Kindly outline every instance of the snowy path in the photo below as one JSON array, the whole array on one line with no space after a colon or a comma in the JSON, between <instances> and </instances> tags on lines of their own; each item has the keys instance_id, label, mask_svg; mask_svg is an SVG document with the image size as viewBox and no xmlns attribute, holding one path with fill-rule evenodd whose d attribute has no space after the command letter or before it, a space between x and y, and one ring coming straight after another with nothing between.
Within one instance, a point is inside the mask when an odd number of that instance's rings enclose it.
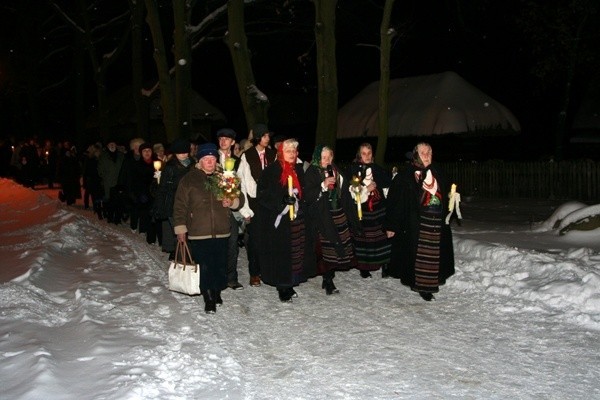
<instances>
[{"instance_id":1,"label":"snowy path","mask_svg":"<svg viewBox=\"0 0 600 400\"><path fill-rule=\"evenodd\" d=\"M600 282L600 254L584 249L566 251L555 254L527 251L455 237L457 273L441 290L434 302L426 303L395 279L361 279L357 271L338 273L335 281L342 294L326 296L317 277L297 289L299 296L292 304L279 303L275 289L267 286L223 292L224 305L213 316L204 314L201 299L170 293L166 288L166 256L127 228L95 220L90 212L57 206L55 201L42 197L36 202L28 197L40 194L17 187L28 201L14 201L7 208L0 193L2 220L0 227L0 248L3 260L1 278L11 264L21 277L0 285L0 393L2 399L358 399L464 399L579 399L600 398ZM240 252L240 282L248 282L246 256ZM32 215L43 216L44 224L33 224Z\"/></svg>"}]
</instances>

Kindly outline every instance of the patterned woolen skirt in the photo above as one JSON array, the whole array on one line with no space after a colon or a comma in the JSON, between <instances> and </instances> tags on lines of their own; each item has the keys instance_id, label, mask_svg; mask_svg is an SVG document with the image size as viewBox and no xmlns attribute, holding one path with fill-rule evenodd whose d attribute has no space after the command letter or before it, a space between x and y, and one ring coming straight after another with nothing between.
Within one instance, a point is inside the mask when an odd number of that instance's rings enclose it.
<instances>
[{"instance_id":1,"label":"patterned woolen skirt","mask_svg":"<svg viewBox=\"0 0 600 400\"><path fill-rule=\"evenodd\" d=\"M415 285L413 290L421 292L437 293L439 289L440 242L442 219L442 215L440 211L434 212L427 210L421 212L420 221L420 229L418 238L417 249L415 264Z\"/></svg>"},{"instance_id":2,"label":"patterned woolen skirt","mask_svg":"<svg viewBox=\"0 0 600 400\"><path fill-rule=\"evenodd\" d=\"M379 269L383 265L388 264L390 260L391 245L384 230L381 222L385 217L386 210L379 199L373 203L373 210L371 211L363 203L362 212L363 216L361 222L363 232L363 236L358 236L354 237L355 252L357 260L357 268L361 270L366 270L373 271Z\"/></svg>"},{"instance_id":3,"label":"patterned woolen skirt","mask_svg":"<svg viewBox=\"0 0 600 400\"><path fill-rule=\"evenodd\" d=\"M318 273L323 273L332 269L339 270L346 270L356 266L356 259L354 255L354 251L352 239L348 225L347 218L342 208L338 208L330 211L330 215L333 221L340 239L341 244L344 250L344 256L339 256L333 243L324 238L320 231L317 245Z\"/></svg>"},{"instance_id":4,"label":"patterned woolen skirt","mask_svg":"<svg viewBox=\"0 0 600 400\"><path fill-rule=\"evenodd\" d=\"M305 225L303 213L299 213L296 219L290 223L291 257L292 280L293 285L297 285L307 280L303 270L304 268L304 261L305 253L304 255L305 243Z\"/></svg>"}]
</instances>

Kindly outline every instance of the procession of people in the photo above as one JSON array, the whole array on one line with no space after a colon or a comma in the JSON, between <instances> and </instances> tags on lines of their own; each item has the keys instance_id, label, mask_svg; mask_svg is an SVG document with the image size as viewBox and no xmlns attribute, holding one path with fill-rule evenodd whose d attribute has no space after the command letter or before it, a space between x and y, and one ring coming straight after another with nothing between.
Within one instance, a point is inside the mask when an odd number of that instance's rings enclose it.
<instances>
[{"instance_id":1,"label":"procession of people","mask_svg":"<svg viewBox=\"0 0 600 400\"><path fill-rule=\"evenodd\" d=\"M177 139L168 146L135 138L129 141L129 152L118 146L117 138L90 145L80 164L75 148L65 141L59 155L55 174L45 172L50 188L56 179L62 185L61 200L71 205L80 194L79 175L83 177L84 201L87 209L91 198L92 208L99 218L115 224L128 223L132 232L144 234L149 244L159 244L170 260L174 260L177 243L187 243L193 259L200 265L200 289L207 313L214 313L223 302L221 292L226 289L240 290L245 288L238 278L239 248L245 247L248 258L249 287L272 285L280 302L291 302L300 294L294 289L311 278L322 276L321 286L327 296L341 293L334 281L337 271L357 270L358 279L373 279L373 272L381 271L381 278L397 278L427 302L435 299L434 295L454 272L454 259L451 228L444 217L450 203L450 181L434 162L430 144L420 143L414 147L411 160L392 172L374 162L374 151L370 143L363 143L358 146L355 159L344 168L335 163L333 146L318 143L312 151L312 158L303 162L298 157L301 144L295 139L273 134L265 124L255 124L245 145L241 146L236 132L228 127L217 130L215 143L196 143L187 139ZM34 186L35 172L31 164L37 153L32 143L26 143L20 151L20 178L24 185ZM217 179L225 171L234 178L225 194ZM46 150L47 166L50 162L50 151Z\"/></svg>"}]
</instances>

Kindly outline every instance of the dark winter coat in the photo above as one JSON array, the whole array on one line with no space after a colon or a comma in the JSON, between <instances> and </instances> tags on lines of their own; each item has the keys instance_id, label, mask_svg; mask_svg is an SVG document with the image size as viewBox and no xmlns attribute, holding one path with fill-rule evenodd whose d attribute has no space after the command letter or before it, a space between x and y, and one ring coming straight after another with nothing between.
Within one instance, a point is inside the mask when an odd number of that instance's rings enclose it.
<instances>
[{"instance_id":1,"label":"dark winter coat","mask_svg":"<svg viewBox=\"0 0 600 400\"><path fill-rule=\"evenodd\" d=\"M289 215L283 215L278 226L274 226L277 216L286 208L283 199L288 193L287 187L281 185L280 178L283 169L279 163L275 162L263 170L257 188L257 207L253 221L257 226L257 232L261 233L257 240L257 249L262 281L273 286L284 286L293 284L291 260L291 227ZM305 235L305 246L302 276L303 281L316 274L316 259L314 251L313 238L309 235ZM299 201L299 218L304 218L305 225L310 222L304 217L307 210L304 194ZM303 164L296 164L295 168L301 187L305 190ZM310 232L311 228L307 225L306 232Z\"/></svg>"},{"instance_id":2,"label":"dark winter coat","mask_svg":"<svg viewBox=\"0 0 600 400\"><path fill-rule=\"evenodd\" d=\"M207 186L208 180L205 171L193 167L181 180L176 190L173 210L174 234L187 233L190 240L198 240L216 238L226 238L230 236L230 217L231 209L236 209L243 205L244 200L243 196L235 200L231 208L225 208Z\"/></svg>"},{"instance_id":3,"label":"dark winter coat","mask_svg":"<svg viewBox=\"0 0 600 400\"><path fill-rule=\"evenodd\" d=\"M146 162L142 157L138 160L133 160L127 164L127 169L124 175L124 181L127 195L135 208L136 205L150 208L152 201L151 187L154 181L154 169L153 162ZM125 169L125 164L123 166Z\"/></svg>"},{"instance_id":4,"label":"dark winter coat","mask_svg":"<svg viewBox=\"0 0 600 400\"><path fill-rule=\"evenodd\" d=\"M98 172L98 159L94 156L87 156L84 161L82 179L83 177L83 187L95 198L99 198L103 195L103 191L102 182Z\"/></svg>"},{"instance_id":5,"label":"dark winter coat","mask_svg":"<svg viewBox=\"0 0 600 400\"><path fill-rule=\"evenodd\" d=\"M161 173L160 181L156 189L152 213L153 217L159 220L167 219L173 215L173 206L175 197L175 193L182 177L188 173L194 166L194 162L190 158L190 163L186 168L174 155L165 165Z\"/></svg>"},{"instance_id":6,"label":"dark winter coat","mask_svg":"<svg viewBox=\"0 0 600 400\"><path fill-rule=\"evenodd\" d=\"M110 198L111 189L115 187L119 182L119 174L120 176L125 154L119 151L112 153L109 150L105 149L101 154L98 161L98 173L102 181L102 185L104 189L104 199L107 200Z\"/></svg>"},{"instance_id":7,"label":"dark winter coat","mask_svg":"<svg viewBox=\"0 0 600 400\"><path fill-rule=\"evenodd\" d=\"M58 171L58 177L62 187L62 191L66 200L67 204L73 204L75 200L81 198L81 190L80 186L81 168L78 157L70 150L64 150L59 162Z\"/></svg>"},{"instance_id":8,"label":"dark winter coat","mask_svg":"<svg viewBox=\"0 0 600 400\"><path fill-rule=\"evenodd\" d=\"M367 168L371 168L374 180L376 184L376 190L382 200L380 204L381 207L384 207L386 202L384 194L383 189L389 187L391 183L391 175L384 169L378 165L373 163L369 164L365 164L353 162L348 169L346 173L349 181L354 176L358 176L359 171L362 178L364 180Z\"/></svg>"},{"instance_id":9,"label":"dark winter coat","mask_svg":"<svg viewBox=\"0 0 600 400\"><path fill-rule=\"evenodd\" d=\"M415 263L420 223L421 201L423 190L415 178L416 167L411 165L404 170L400 172L393 180L388 193L386 220L384 225L387 230L395 232L395 235L391 238L392 246L391 260L388 269L389 276L400 278L402 283L413 288L415 281ZM440 244L440 262L439 285L444 284L447 278L454 274L454 257L451 228L442 221ZM444 213L448 208L448 194L450 190L450 184L445 175L434 162L429 167L437 180L442 196L442 218L446 218Z\"/></svg>"}]
</instances>

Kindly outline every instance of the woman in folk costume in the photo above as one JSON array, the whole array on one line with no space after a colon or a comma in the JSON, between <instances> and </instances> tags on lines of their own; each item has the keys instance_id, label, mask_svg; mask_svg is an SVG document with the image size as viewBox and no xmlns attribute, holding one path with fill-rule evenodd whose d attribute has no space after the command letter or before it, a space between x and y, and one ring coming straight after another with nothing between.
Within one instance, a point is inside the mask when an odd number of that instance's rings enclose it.
<instances>
[{"instance_id":1,"label":"woman in folk costume","mask_svg":"<svg viewBox=\"0 0 600 400\"><path fill-rule=\"evenodd\" d=\"M260 234L260 241L257 245L260 263L262 281L277 288L280 300L287 303L297 296L294 287L305 281L310 277L315 275L314 255L305 249L312 249L310 236L306 235L305 216L307 211L304 195L304 172L301 164L297 163L298 143L294 138L283 141L278 150L277 160L264 169L258 183L257 192L258 207L255 217Z\"/></svg>"},{"instance_id":2,"label":"woman in folk costume","mask_svg":"<svg viewBox=\"0 0 600 400\"><path fill-rule=\"evenodd\" d=\"M352 195L355 206L352 213L360 222L360 231L354 235L354 242L357 264L361 277L366 278L372 277L370 272L382 268L382 277L387 277L386 270L390 255L390 243L383 228L383 224L386 212L386 202L383 189L389 187L391 180L390 175L381 167L374 163L372 147L369 143L362 143L359 148L356 158L350 166L347 175L348 179L351 179L349 190Z\"/></svg>"},{"instance_id":3,"label":"woman in folk costume","mask_svg":"<svg viewBox=\"0 0 600 400\"><path fill-rule=\"evenodd\" d=\"M432 149L428 143L420 143L413 149L413 162L408 168L396 176L389 190L386 228L392 241L392 256L388 271L391 277L401 278L401 282L420 294L425 301L430 301L434 298L433 293L438 293L440 285L444 284L447 278L454 274L454 256L451 230L444 220L444 212L448 206L447 197L451 186L443 173L432 161Z\"/></svg>"},{"instance_id":4,"label":"woman in folk costume","mask_svg":"<svg viewBox=\"0 0 600 400\"><path fill-rule=\"evenodd\" d=\"M356 267L356 263L349 224L346 212L351 206L351 196L347 189L348 185L333 162L334 154L332 149L318 144L314 151L311 164L305 172L305 195L308 211L307 217L311 223L307 225L312 228L311 237L315 238L315 252L317 259L317 273L324 275L322 286L328 296L339 291L333 282L336 270L345 270Z\"/></svg>"}]
</instances>

